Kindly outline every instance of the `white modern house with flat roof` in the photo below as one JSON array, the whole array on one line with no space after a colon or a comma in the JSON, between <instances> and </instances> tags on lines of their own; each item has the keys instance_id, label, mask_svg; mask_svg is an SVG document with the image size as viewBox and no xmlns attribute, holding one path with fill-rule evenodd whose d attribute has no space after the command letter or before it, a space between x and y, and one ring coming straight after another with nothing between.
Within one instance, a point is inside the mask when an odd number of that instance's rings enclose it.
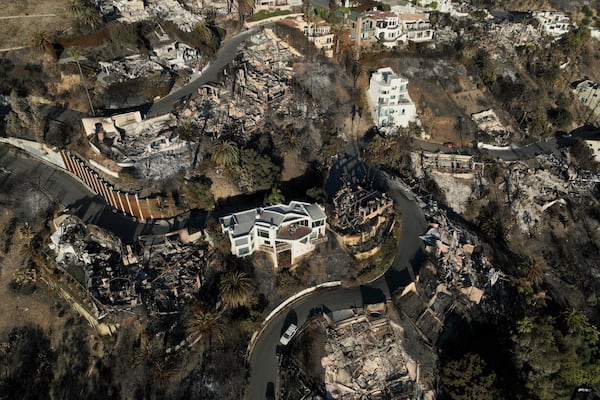
<instances>
[{"instance_id":1,"label":"white modern house with flat roof","mask_svg":"<svg viewBox=\"0 0 600 400\"><path fill-rule=\"evenodd\" d=\"M276 267L281 263L288 263L292 265L301 257L313 251L317 244L327 241L325 231L326 215L322 206L318 204L293 201L287 205L281 204L243 211L220 218L221 227L224 234L228 234L231 245L231 252L238 257L242 257L250 255L256 251L262 251L270 254Z\"/></svg>"},{"instance_id":2,"label":"white modern house with flat roof","mask_svg":"<svg viewBox=\"0 0 600 400\"><path fill-rule=\"evenodd\" d=\"M532 15L538 22L540 30L551 36L556 37L562 36L570 30L573 25L569 17L565 14L557 11L549 10L545 10L541 11L533 11Z\"/></svg>"},{"instance_id":3,"label":"white modern house with flat roof","mask_svg":"<svg viewBox=\"0 0 600 400\"><path fill-rule=\"evenodd\" d=\"M378 69L371 77L367 95L373 118L376 125L384 130L396 127L407 127L409 123L417 121L416 107L409 95L408 90L408 80L396 73L391 68L387 67Z\"/></svg>"},{"instance_id":4,"label":"white modern house with flat roof","mask_svg":"<svg viewBox=\"0 0 600 400\"><path fill-rule=\"evenodd\" d=\"M600 117L600 85L596 82L587 79L577 83L574 89L574 93L578 99L590 109L587 119L588 122L595 123Z\"/></svg>"}]
</instances>

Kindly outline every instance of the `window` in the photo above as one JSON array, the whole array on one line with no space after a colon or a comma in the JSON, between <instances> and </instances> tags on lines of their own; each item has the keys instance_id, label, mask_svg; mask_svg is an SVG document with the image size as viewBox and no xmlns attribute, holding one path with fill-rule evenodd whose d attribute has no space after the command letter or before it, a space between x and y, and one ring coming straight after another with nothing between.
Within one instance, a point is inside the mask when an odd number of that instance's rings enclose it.
<instances>
[{"instance_id":1,"label":"window","mask_svg":"<svg viewBox=\"0 0 600 400\"><path fill-rule=\"evenodd\" d=\"M402 115L406 114L405 113L405 109L402 109L401 112Z\"/></svg>"},{"instance_id":2,"label":"window","mask_svg":"<svg viewBox=\"0 0 600 400\"><path fill-rule=\"evenodd\" d=\"M260 228L257 232L259 237L268 238L269 238L269 232L264 230L260 230Z\"/></svg>"},{"instance_id":3,"label":"window","mask_svg":"<svg viewBox=\"0 0 600 400\"><path fill-rule=\"evenodd\" d=\"M392 91L396 91L397 90L397 86L393 86L391 89Z\"/></svg>"},{"instance_id":4,"label":"window","mask_svg":"<svg viewBox=\"0 0 600 400\"><path fill-rule=\"evenodd\" d=\"M307 243L308 239L308 237L303 238L305 239L300 240L300 243L305 244Z\"/></svg>"},{"instance_id":5,"label":"window","mask_svg":"<svg viewBox=\"0 0 600 400\"><path fill-rule=\"evenodd\" d=\"M396 97L397 96L393 95L389 98L391 99L395 99Z\"/></svg>"},{"instance_id":6,"label":"window","mask_svg":"<svg viewBox=\"0 0 600 400\"><path fill-rule=\"evenodd\" d=\"M315 227L323 226L324 224L324 220L320 220L316 221L313 221L312 225L313 229Z\"/></svg>"},{"instance_id":7,"label":"window","mask_svg":"<svg viewBox=\"0 0 600 400\"><path fill-rule=\"evenodd\" d=\"M235 240L235 246L237 247L243 245L248 244L248 238L246 237L238 239Z\"/></svg>"},{"instance_id":8,"label":"window","mask_svg":"<svg viewBox=\"0 0 600 400\"><path fill-rule=\"evenodd\" d=\"M238 250L238 255L241 256L249 254L249 248L247 247L243 247Z\"/></svg>"}]
</instances>

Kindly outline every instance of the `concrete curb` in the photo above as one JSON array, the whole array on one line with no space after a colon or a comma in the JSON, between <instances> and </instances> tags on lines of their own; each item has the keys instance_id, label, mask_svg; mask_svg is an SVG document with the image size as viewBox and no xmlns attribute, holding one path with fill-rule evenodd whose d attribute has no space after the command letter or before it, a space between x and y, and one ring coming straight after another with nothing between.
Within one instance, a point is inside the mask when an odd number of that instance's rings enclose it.
<instances>
[{"instance_id":1,"label":"concrete curb","mask_svg":"<svg viewBox=\"0 0 600 400\"><path fill-rule=\"evenodd\" d=\"M287 307L302 298L320 289L326 289L341 286L342 281L333 281L320 284L303 290L291 296L285 300L270 313L265 319L262 324L262 328L258 331L254 332L247 348L246 357L247 361L249 359L253 351L256 342L267 326L270 319L271 319L280 312Z\"/></svg>"}]
</instances>

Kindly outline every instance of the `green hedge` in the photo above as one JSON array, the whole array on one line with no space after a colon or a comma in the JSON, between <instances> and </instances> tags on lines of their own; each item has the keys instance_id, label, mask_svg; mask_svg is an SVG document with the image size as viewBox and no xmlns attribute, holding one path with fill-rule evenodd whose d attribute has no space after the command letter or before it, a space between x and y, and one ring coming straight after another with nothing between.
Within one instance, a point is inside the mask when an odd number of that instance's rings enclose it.
<instances>
[{"instance_id":1,"label":"green hedge","mask_svg":"<svg viewBox=\"0 0 600 400\"><path fill-rule=\"evenodd\" d=\"M272 11L266 10L261 10L255 13L247 19L250 22L254 22L277 16L279 16L291 14L291 10L276 10Z\"/></svg>"}]
</instances>

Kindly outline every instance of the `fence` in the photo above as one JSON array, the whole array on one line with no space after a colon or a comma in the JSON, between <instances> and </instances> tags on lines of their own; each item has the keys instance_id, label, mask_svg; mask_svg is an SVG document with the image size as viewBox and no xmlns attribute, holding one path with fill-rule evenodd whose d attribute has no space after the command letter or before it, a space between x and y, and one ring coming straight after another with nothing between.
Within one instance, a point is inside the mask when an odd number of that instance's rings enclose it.
<instances>
[{"instance_id":1,"label":"fence","mask_svg":"<svg viewBox=\"0 0 600 400\"><path fill-rule=\"evenodd\" d=\"M138 195L114 190L114 187L102 179L95 171L90 168L78 157L67 151L62 151L61 154L66 169L76 176L88 186L94 192L105 199L107 203L113 207L142 221L150 219L165 218L161 210L162 206L159 198L148 199L150 198L139 199Z\"/></svg>"}]
</instances>

